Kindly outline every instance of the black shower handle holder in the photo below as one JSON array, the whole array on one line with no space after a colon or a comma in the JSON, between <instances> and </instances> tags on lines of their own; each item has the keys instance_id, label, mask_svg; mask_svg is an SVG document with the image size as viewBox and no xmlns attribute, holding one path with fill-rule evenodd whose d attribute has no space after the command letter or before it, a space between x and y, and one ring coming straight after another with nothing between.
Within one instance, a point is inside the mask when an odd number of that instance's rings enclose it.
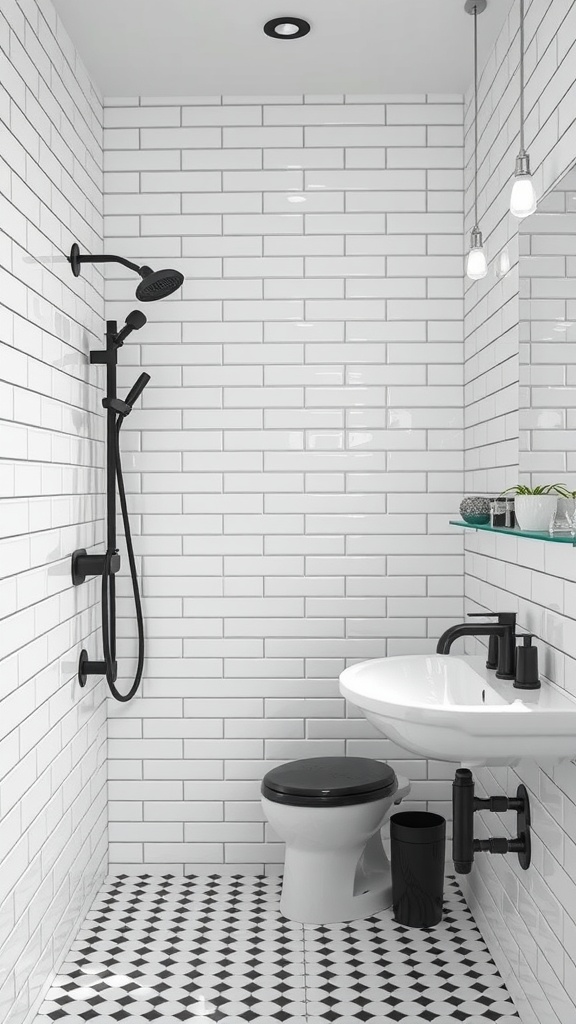
<instances>
[{"instance_id":1,"label":"black shower handle holder","mask_svg":"<svg viewBox=\"0 0 576 1024\"><path fill-rule=\"evenodd\" d=\"M102 554L87 554L86 549L78 549L72 554L71 563L71 570L72 582L74 586L78 586L85 582L87 576L103 576L106 571L106 553ZM116 551L109 557L108 568L108 575L114 575L119 571L121 564L120 554Z\"/></svg>"},{"instance_id":2,"label":"black shower handle holder","mask_svg":"<svg viewBox=\"0 0 576 1024\"><path fill-rule=\"evenodd\" d=\"M81 687L85 686L89 675L106 675L106 661L91 661L86 650L82 649L79 660L78 671L78 682ZM116 666L114 662L115 671Z\"/></svg>"},{"instance_id":3,"label":"black shower handle holder","mask_svg":"<svg viewBox=\"0 0 576 1024\"><path fill-rule=\"evenodd\" d=\"M102 401L102 405L105 409L110 410L122 416L125 416L129 414L132 408L128 403L117 398L104 398Z\"/></svg>"}]
</instances>

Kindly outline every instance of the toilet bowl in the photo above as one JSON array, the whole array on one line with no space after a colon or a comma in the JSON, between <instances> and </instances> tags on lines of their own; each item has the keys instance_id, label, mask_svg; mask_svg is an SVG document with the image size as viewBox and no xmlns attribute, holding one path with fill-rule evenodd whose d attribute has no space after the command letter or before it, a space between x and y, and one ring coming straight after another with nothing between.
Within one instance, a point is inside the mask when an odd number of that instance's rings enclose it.
<instances>
[{"instance_id":1,"label":"toilet bowl","mask_svg":"<svg viewBox=\"0 0 576 1024\"><path fill-rule=\"evenodd\" d=\"M366 758L331 757L306 759L279 766L266 775L262 784L262 804L265 817L286 845L284 872L280 908L286 918L299 923L325 924L366 918L392 905L390 865L384 849L380 831L395 804L400 802L411 788L406 778L398 778L388 765Z\"/></svg>"}]
</instances>

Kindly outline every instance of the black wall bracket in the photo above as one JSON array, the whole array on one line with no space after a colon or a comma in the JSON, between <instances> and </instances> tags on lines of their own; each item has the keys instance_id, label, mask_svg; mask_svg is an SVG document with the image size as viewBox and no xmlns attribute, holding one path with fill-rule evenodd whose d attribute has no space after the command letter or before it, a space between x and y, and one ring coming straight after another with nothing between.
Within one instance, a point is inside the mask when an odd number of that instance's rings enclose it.
<instances>
[{"instance_id":1,"label":"black wall bracket","mask_svg":"<svg viewBox=\"0 0 576 1024\"><path fill-rule=\"evenodd\" d=\"M74 586L78 586L85 582L87 576L102 576L106 571L106 554L87 555L86 549L78 549L72 553L71 570L72 582ZM110 557L108 568L109 573L114 574L119 571L121 563L120 555L116 552Z\"/></svg>"},{"instance_id":2,"label":"black wall bracket","mask_svg":"<svg viewBox=\"0 0 576 1024\"><path fill-rule=\"evenodd\" d=\"M471 871L475 852L488 852L494 854L516 853L521 867L525 870L530 866L531 858L530 819L530 809L528 793L523 785L518 786L516 797L495 796L486 798L479 798L474 795L474 780L470 770L462 768L456 771L453 787L453 856L456 873L466 874ZM484 840L474 839L474 812L484 810L501 813L511 810L517 813L517 835L512 839L501 837L492 837Z\"/></svg>"},{"instance_id":3,"label":"black wall bracket","mask_svg":"<svg viewBox=\"0 0 576 1024\"><path fill-rule=\"evenodd\" d=\"M79 660L78 671L78 681L80 686L84 687L87 681L88 675L106 675L106 661L91 661L86 650L82 649Z\"/></svg>"}]
</instances>

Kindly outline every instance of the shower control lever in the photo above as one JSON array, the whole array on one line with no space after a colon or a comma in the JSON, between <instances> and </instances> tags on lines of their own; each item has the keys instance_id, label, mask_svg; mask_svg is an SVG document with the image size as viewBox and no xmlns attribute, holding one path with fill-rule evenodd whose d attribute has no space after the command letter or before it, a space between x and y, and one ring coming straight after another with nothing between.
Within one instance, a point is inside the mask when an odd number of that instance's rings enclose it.
<instances>
[{"instance_id":1,"label":"shower control lever","mask_svg":"<svg viewBox=\"0 0 576 1024\"><path fill-rule=\"evenodd\" d=\"M106 570L106 554L98 554L88 555L85 549L77 549L72 556L71 572L73 585L77 586L85 582L87 576L102 576ZM108 572L112 575L118 572L120 568L121 562L119 553L116 550L110 557L108 565Z\"/></svg>"}]
</instances>

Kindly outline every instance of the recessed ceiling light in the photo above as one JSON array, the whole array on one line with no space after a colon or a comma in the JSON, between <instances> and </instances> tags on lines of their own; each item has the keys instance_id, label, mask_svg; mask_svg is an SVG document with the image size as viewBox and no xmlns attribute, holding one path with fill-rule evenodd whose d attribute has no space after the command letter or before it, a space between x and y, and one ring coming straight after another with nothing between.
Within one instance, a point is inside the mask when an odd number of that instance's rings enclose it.
<instances>
[{"instance_id":1,"label":"recessed ceiling light","mask_svg":"<svg viewBox=\"0 0 576 1024\"><path fill-rule=\"evenodd\" d=\"M310 32L310 24L303 19L290 17L283 17L270 20L264 26L264 33L273 38L284 39L291 39L303 37Z\"/></svg>"}]
</instances>

